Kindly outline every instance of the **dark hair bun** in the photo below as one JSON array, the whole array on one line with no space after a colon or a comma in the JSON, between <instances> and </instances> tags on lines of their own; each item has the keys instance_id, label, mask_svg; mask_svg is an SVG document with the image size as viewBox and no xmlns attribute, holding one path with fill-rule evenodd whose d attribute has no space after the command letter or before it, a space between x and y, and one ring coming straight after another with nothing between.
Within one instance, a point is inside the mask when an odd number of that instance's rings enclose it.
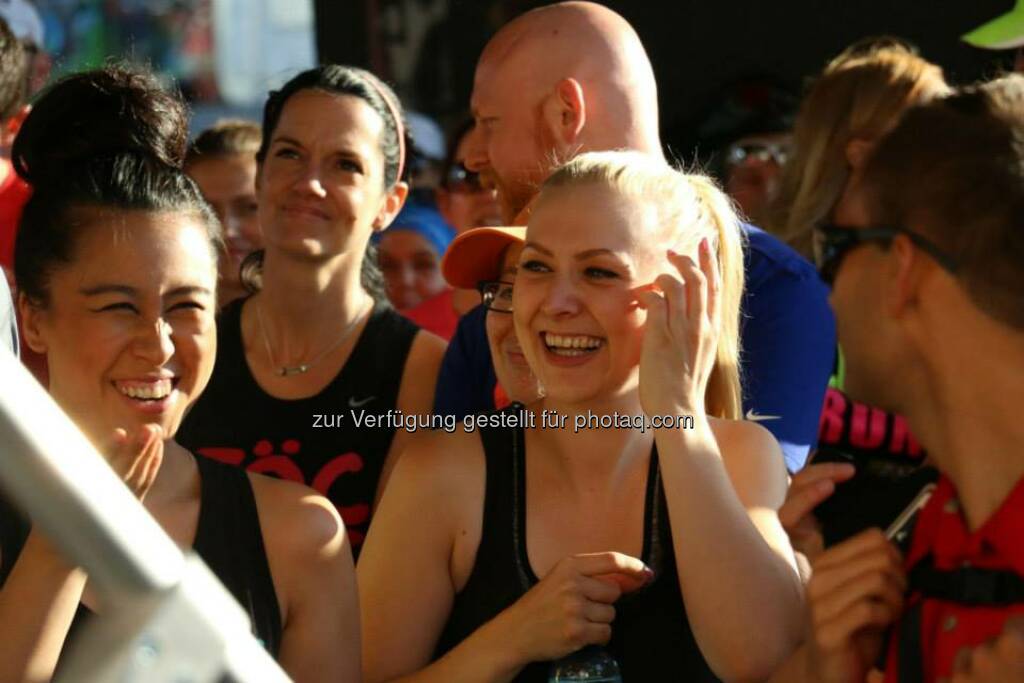
<instances>
[{"instance_id":1,"label":"dark hair bun","mask_svg":"<svg viewBox=\"0 0 1024 683\"><path fill-rule=\"evenodd\" d=\"M35 104L16 137L12 150L12 161L19 175L34 186L58 183L76 168L98 158L134 154L177 168L182 167L188 143L188 118L186 108L180 96L165 89L153 74L119 64L69 76L50 87Z\"/></svg>"}]
</instances>

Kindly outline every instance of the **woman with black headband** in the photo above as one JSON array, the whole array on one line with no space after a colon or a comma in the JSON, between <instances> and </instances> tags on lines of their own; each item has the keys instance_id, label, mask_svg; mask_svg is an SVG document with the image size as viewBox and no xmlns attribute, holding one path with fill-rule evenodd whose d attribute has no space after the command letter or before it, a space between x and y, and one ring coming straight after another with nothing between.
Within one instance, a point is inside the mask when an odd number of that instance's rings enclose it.
<instances>
[{"instance_id":1,"label":"woman with black headband","mask_svg":"<svg viewBox=\"0 0 1024 683\"><path fill-rule=\"evenodd\" d=\"M345 519L356 555L366 531L375 497L392 461L410 434L393 429L394 420L373 421L378 416L429 412L444 342L418 328L388 307L369 242L372 233L386 229L402 207L409 189L403 178L407 146L400 105L394 93L371 73L355 68L330 64L301 73L271 95L265 106L262 145L258 153L257 197L265 249L250 259L249 281L257 293L224 309L219 320L220 343L214 375L208 389L182 426L180 441L201 453L255 471L306 483L333 501Z\"/></svg>"}]
</instances>

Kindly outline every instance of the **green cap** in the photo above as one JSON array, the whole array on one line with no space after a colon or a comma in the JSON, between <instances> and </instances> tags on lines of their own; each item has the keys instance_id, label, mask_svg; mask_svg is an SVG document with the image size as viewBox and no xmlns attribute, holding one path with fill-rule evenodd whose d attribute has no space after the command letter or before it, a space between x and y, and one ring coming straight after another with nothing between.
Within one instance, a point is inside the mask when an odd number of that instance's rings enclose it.
<instances>
[{"instance_id":1,"label":"green cap","mask_svg":"<svg viewBox=\"0 0 1024 683\"><path fill-rule=\"evenodd\" d=\"M1017 0L1014 8L1009 12L990 21L961 37L964 41L977 47L999 50L1016 48L1024 45L1024 0Z\"/></svg>"}]
</instances>

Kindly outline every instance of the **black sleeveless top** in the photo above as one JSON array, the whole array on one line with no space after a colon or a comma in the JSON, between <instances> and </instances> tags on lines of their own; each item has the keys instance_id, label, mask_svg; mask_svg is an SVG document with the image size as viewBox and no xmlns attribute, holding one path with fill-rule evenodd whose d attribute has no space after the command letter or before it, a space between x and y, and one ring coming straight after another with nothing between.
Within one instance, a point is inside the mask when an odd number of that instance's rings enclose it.
<instances>
[{"instance_id":1,"label":"black sleeveless top","mask_svg":"<svg viewBox=\"0 0 1024 683\"><path fill-rule=\"evenodd\" d=\"M242 301L234 301L223 310L218 321L219 346L211 382L186 417L176 436L178 443L202 455L252 471L304 483L332 501L343 517L356 558L367 530L376 488L396 429L385 426L368 426L362 419L394 412L406 360L418 328L391 308L377 303L351 353L337 377L314 397L290 400L269 396L255 381L246 361L241 333Z\"/></svg>"},{"instance_id":2,"label":"black sleeveless top","mask_svg":"<svg viewBox=\"0 0 1024 683\"><path fill-rule=\"evenodd\" d=\"M642 560L655 571L655 578L640 590L625 595L615 604L616 614L607 650L619 663L624 683L670 680L692 683L718 683L703 657L690 629L678 581L668 513L655 448L650 458L645 505ZM522 429L484 429L480 430L486 461L486 484L482 532L473 570L464 588L456 595L450 616L439 641L434 658L438 659L523 596L538 580L529 563L526 544L526 482L525 441ZM514 680L518 683L546 683L551 664L537 661L524 668Z\"/></svg>"},{"instance_id":3,"label":"black sleeveless top","mask_svg":"<svg viewBox=\"0 0 1024 683\"><path fill-rule=\"evenodd\" d=\"M276 658L281 644L282 627L280 610L267 558L256 505L249 478L243 471L196 456L201 481L200 508L193 548L236 599L250 617L254 636L259 639L270 654ZM0 507L0 546L2 553L0 572L0 585L5 583L27 539L29 525L22 516L4 502ZM88 619L95 617L87 607L80 605L71 626L66 643L72 640Z\"/></svg>"}]
</instances>

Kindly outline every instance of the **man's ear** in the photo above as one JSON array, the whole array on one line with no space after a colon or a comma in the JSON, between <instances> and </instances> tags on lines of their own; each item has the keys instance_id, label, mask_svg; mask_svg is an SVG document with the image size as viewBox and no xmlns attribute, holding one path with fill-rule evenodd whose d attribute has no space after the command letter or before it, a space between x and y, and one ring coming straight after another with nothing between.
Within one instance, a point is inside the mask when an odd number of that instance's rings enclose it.
<instances>
[{"instance_id":1,"label":"man's ear","mask_svg":"<svg viewBox=\"0 0 1024 683\"><path fill-rule=\"evenodd\" d=\"M921 278L921 260L920 255L906 235L897 235L890 246L885 273L886 278L885 297L886 310L892 317L900 317L916 305Z\"/></svg>"},{"instance_id":2,"label":"man's ear","mask_svg":"<svg viewBox=\"0 0 1024 683\"><path fill-rule=\"evenodd\" d=\"M845 154L847 161L851 168L856 169L861 169L864 165L873 150L875 145L874 141L863 138L852 138L847 144L845 148Z\"/></svg>"},{"instance_id":3,"label":"man's ear","mask_svg":"<svg viewBox=\"0 0 1024 683\"><path fill-rule=\"evenodd\" d=\"M557 83L554 90L544 103L544 118L548 127L559 146L567 147L576 146L586 122L586 105L582 86L578 81L572 78L564 78Z\"/></svg>"},{"instance_id":4,"label":"man's ear","mask_svg":"<svg viewBox=\"0 0 1024 683\"><path fill-rule=\"evenodd\" d=\"M407 183L403 182L398 182L391 189L386 192L382 206L374 220L372 226L375 231L381 231L388 227L403 207L409 192L409 187Z\"/></svg>"},{"instance_id":5,"label":"man's ear","mask_svg":"<svg viewBox=\"0 0 1024 683\"><path fill-rule=\"evenodd\" d=\"M19 293L17 299L18 310L22 325L22 335L27 347L40 354L45 354L47 350L43 331L47 312L44 308L31 302L24 293Z\"/></svg>"}]
</instances>

